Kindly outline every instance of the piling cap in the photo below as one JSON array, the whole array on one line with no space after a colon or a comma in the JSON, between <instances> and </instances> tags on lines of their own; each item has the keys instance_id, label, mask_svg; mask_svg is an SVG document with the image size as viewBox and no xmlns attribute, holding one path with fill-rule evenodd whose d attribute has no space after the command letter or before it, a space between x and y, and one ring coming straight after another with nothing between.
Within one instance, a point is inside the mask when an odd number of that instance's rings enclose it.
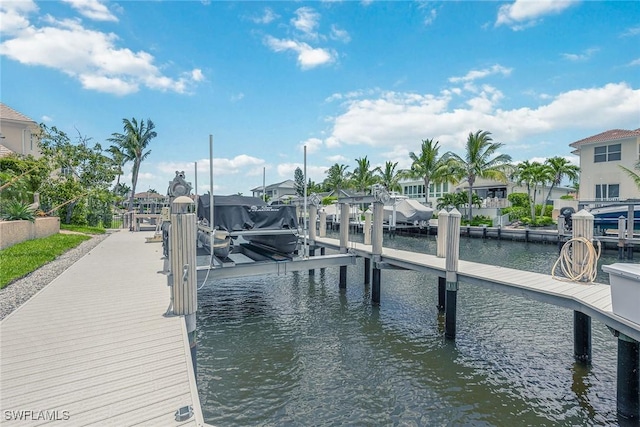
<instances>
[{"instance_id":1,"label":"piling cap","mask_svg":"<svg viewBox=\"0 0 640 427\"><path fill-rule=\"evenodd\" d=\"M449 213L450 216L461 217L461 213L455 208L453 208Z\"/></svg>"},{"instance_id":2,"label":"piling cap","mask_svg":"<svg viewBox=\"0 0 640 427\"><path fill-rule=\"evenodd\" d=\"M195 203L190 197L186 196L179 196L173 200L172 205L172 209L174 213L184 213L188 212L190 207L195 205Z\"/></svg>"},{"instance_id":3,"label":"piling cap","mask_svg":"<svg viewBox=\"0 0 640 427\"><path fill-rule=\"evenodd\" d=\"M594 216L589 212L584 209L583 209L578 212L572 215L573 219L580 218L594 218Z\"/></svg>"},{"instance_id":4,"label":"piling cap","mask_svg":"<svg viewBox=\"0 0 640 427\"><path fill-rule=\"evenodd\" d=\"M449 212L445 209L443 208L442 210L437 213L438 217L443 216L448 216L449 214Z\"/></svg>"}]
</instances>

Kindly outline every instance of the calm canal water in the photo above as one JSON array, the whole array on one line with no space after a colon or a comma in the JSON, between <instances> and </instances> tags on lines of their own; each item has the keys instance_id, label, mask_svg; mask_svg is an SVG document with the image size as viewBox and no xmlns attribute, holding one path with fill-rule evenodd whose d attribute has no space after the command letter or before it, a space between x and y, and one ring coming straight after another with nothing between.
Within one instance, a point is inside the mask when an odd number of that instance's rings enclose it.
<instances>
[{"instance_id":1,"label":"calm canal water","mask_svg":"<svg viewBox=\"0 0 640 427\"><path fill-rule=\"evenodd\" d=\"M573 363L573 312L565 309L460 283L458 298L457 336L455 342L444 339L444 319L437 311L437 276L407 271L382 271L381 306L370 305L370 288L363 286L363 261L349 268L347 292L338 290L339 268L327 269L311 277L305 272L274 276L224 280L199 291L198 332L198 385L206 422L220 426L340 426L344 425L365 426L393 425L404 426L561 426L616 425L616 371L617 341L603 324L593 320L593 365L587 369ZM462 238L459 252L463 259L545 273L549 273L557 257L557 246ZM385 236L385 246L435 254L435 237L398 237L391 239ZM615 251L603 255L601 264L617 263ZM607 274L602 274L597 281L608 282Z\"/></svg>"}]
</instances>

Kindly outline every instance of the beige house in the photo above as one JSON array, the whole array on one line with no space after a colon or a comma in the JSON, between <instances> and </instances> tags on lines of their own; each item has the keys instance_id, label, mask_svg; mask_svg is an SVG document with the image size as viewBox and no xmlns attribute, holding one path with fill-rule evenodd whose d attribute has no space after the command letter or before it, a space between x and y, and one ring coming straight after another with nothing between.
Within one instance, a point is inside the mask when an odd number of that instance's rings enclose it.
<instances>
[{"instance_id":1,"label":"beige house","mask_svg":"<svg viewBox=\"0 0 640 427\"><path fill-rule=\"evenodd\" d=\"M262 186L251 189L253 197L263 198L263 196L266 192L267 199L271 201L284 201L291 198L297 197L294 181L289 179L281 182L269 185L265 187Z\"/></svg>"},{"instance_id":2,"label":"beige house","mask_svg":"<svg viewBox=\"0 0 640 427\"><path fill-rule=\"evenodd\" d=\"M5 156L15 153L21 155L32 155L37 158L42 155L39 148L38 141L39 127L36 122L23 114L18 112L5 104L0 102L0 156Z\"/></svg>"},{"instance_id":3,"label":"beige house","mask_svg":"<svg viewBox=\"0 0 640 427\"><path fill-rule=\"evenodd\" d=\"M580 156L580 179L579 200L583 203L624 200L640 198L640 192L632 179L618 166L623 166L633 171L636 164L640 158L640 128L633 130L614 129L568 144L575 149L572 153Z\"/></svg>"},{"instance_id":4,"label":"beige house","mask_svg":"<svg viewBox=\"0 0 640 427\"><path fill-rule=\"evenodd\" d=\"M505 183L481 178L477 178L472 190L483 200L483 207L492 208L502 208L511 206L507 198L509 194L516 193L527 193L527 188L512 181ZM437 204L437 199L442 197L445 193L467 192L469 187L466 180L456 185L450 183L436 184L430 183L429 201L433 207ZM401 183L403 194L409 197L418 199L424 203L424 185L422 180L415 181L406 181ZM555 186L552 191L550 200L558 199L562 196L570 194L575 191L571 188ZM542 203L549 190L548 186L539 186L536 191L535 199L537 204Z\"/></svg>"}]
</instances>

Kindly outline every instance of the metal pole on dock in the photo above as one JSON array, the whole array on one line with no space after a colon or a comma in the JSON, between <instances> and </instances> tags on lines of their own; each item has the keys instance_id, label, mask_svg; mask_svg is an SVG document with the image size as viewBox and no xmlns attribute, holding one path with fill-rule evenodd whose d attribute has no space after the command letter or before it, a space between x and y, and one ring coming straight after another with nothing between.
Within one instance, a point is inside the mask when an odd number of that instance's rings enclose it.
<instances>
[{"instance_id":1,"label":"metal pole on dock","mask_svg":"<svg viewBox=\"0 0 640 427\"><path fill-rule=\"evenodd\" d=\"M454 208L449 214L448 219L446 243L446 287L445 310L445 337L451 339L455 338L456 332L456 319L457 299L458 283L457 276L459 252L459 245L461 216L460 212Z\"/></svg>"},{"instance_id":2,"label":"metal pole on dock","mask_svg":"<svg viewBox=\"0 0 640 427\"><path fill-rule=\"evenodd\" d=\"M617 414L619 419L632 423L640 423L640 375L639 371L640 361L640 343L620 333L618 336L618 356L617 379Z\"/></svg>"},{"instance_id":3,"label":"metal pole on dock","mask_svg":"<svg viewBox=\"0 0 640 427\"><path fill-rule=\"evenodd\" d=\"M371 245L371 238L372 232L371 228L372 224L372 214L371 210L367 209L364 214L365 218L363 234L364 234L364 245ZM365 256L364 261L364 284L371 284L371 258Z\"/></svg>"},{"instance_id":4,"label":"metal pole on dock","mask_svg":"<svg viewBox=\"0 0 640 427\"><path fill-rule=\"evenodd\" d=\"M340 222L340 253L347 253L348 240L349 230L349 211L350 205L346 203L341 203ZM340 272L339 285L340 289L345 289L347 280L347 266L340 266Z\"/></svg>"},{"instance_id":5,"label":"metal pole on dock","mask_svg":"<svg viewBox=\"0 0 640 427\"><path fill-rule=\"evenodd\" d=\"M196 355L197 351L196 334L197 291L196 252L197 231L196 220L196 215L193 211L194 203L188 196L180 196L173 201L172 206L170 237L170 249L171 269L169 277L172 294L172 310L174 315L184 316L188 335L194 372L196 372Z\"/></svg>"},{"instance_id":6,"label":"metal pole on dock","mask_svg":"<svg viewBox=\"0 0 640 427\"><path fill-rule=\"evenodd\" d=\"M375 304L380 304L381 271L378 264L381 260L383 241L383 235L384 205L382 201L375 201L373 204L373 216L372 239L372 259L374 266L373 265L372 284L372 302Z\"/></svg>"}]
</instances>

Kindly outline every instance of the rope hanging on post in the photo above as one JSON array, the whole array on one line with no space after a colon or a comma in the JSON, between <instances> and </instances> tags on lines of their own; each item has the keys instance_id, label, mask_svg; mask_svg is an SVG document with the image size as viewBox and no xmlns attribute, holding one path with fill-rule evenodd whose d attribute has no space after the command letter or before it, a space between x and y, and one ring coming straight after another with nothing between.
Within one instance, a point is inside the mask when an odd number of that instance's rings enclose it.
<instances>
[{"instance_id":1,"label":"rope hanging on post","mask_svg":"<svg viewBox=\"0 0 640 427\"><path fill-rule=\"evenodd\" d=\"M577 237L569 240L564 244L560 252L560 256L553 265L551 274L554 279L560 280L577 282L584 281L591 283L596 279L597 271L597 262L600 256L601 250L600 242L596 239L597 245L597 250L593 243L584 237ZM572 254L576 252L573 247L574 243L584 244L586 248L583 259L579 260L579 271L574 272L575 260L572 260ZM556 277L556 268L560 265L562 273L565 277Z\"/></svg>"}]
</instances>

